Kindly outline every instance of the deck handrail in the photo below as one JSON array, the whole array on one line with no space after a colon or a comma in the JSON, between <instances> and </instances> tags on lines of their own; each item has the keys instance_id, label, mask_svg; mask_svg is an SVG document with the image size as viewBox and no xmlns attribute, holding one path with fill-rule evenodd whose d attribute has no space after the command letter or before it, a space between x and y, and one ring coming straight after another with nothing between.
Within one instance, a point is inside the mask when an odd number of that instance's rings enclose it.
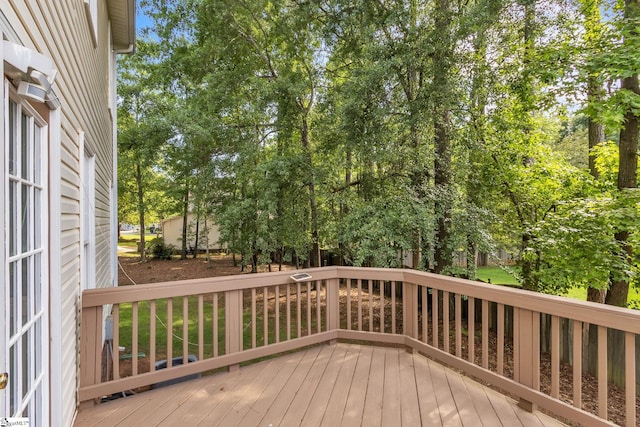
<instances>
[{"instance_id":1,"label":"deck handrail","mask_svg":"<svg viewBox=\"0 0 640 427\"><path fill-rule=\"evenodd\" d=\"M82 293L81 367L80 401L90 401L105 395L222 367L230 366L314 344L341 339L351 339L404 345L480 379L491 383L518 397L523 407L534 409L536 405L575 422L608 425L607 402L607 333L612 330L622 331L627 426L636 424L636 335L640 334L640 312L631 310L443 276L414 270L346 267L324 267L304 270L313 277L308 282L293 282L290 271L219 277L90 290ZM174 327L167 331L167 354L187 356L190 350L188 325L191 311L197 311L198 338L192 348L197 348L199 361L158 371L152 365L148 373L138 373L138 358L132 357L132 375L119 379L119 363L114 364L114 378L103 381L102 350L103 306L114 306L114 348L119 342L119 311L130 303L132 328L131 353L136 356L141 345L137 335L139 303L150 305L150 366L156 361L156 301L165 301L168 319L174 320L174 298L182 298L182 352L173 351ZM598 414L583 411L581 397L583 333L588 324L597 329ZM573 402L563 402L559 394L562 323L567 325L573 373ZM549 395L540 391L540 342L547 331L541 325L549 329L548 343L551 362L551 389ZM212 354L205 353L204 321L205 305L213 310ZM489 341L492 334L497 337L496 360L489 361ZM392 324L386 325L384 319L389 316ZM512 371L507 375L507 358ZM512 348L512 355L505 353L505 348ZM225 336L216 335L222 327ZM251 333L243 337L250 325Z\"/></svg>"}]
</instances>

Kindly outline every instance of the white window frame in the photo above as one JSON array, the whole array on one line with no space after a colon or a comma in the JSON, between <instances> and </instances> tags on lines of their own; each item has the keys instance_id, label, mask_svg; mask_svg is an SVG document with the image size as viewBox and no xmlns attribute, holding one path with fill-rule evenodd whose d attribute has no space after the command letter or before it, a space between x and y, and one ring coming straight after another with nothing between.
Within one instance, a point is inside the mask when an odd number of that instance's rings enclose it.
<instances>
[{"instance_id":1,"label":"white window frame","mask_svg":"<svg viewBox=\"0 0 640 427\"><path fill-rule=\"evenodd\" d=\"M1 251L3 267L3 281L9 284L9 271L8 266L12 258L17 259L30 252L40 254L40 295L41 310L33 319L39 318L44 320L41 336L43 342L31 343L33 347L38 346L41 357L42 378L35 379L41 383L43 401L37 406L39 421L44 427L49 425L50 376L49 331L50 325L49 300L49 221L48 205L49 135L49 125L28 102L20 98L13 86L3 76L2 121L2 132L5 142L1 157L3 168L2 199L4 207L1 211L3 228L5 233ZM34 235L29 236L30 248L25 252L21 250L19 255L12 256L9 250L10 238L8 227L3 227L10 216L11 207L8 202L9 170L3 169L9 154L8 134L9 100L18 105L18 115L24 113L35 128L38 127L40 148L39 157L39 184L34 176L28 176L24 182L32 183L33 189L40 188L40 204L37 210L35 203L35 194L29 196L32 202L33 220L40 219L38 230L40 237L40 243L36 249ZM0 342L4 345L9 344L10 334L8 326L4 323L8 313L4 313L5 301L9 300L9 286L4 286L2 301L0 305ZM30 298L29 310L32 316L35 312L34 278L31 278L29 286ZM7 362L6 355L0 358L0 372L9 371L9 367L3 364ZM5 395L6 400L0 404L0 409L8 407L9 391ZM34 368L34 359L29 358L30 373ZM18 317L21 311L25 307L18 307ZM17 381L15 377L8 381Z\"/></svg>"}]
</instances>

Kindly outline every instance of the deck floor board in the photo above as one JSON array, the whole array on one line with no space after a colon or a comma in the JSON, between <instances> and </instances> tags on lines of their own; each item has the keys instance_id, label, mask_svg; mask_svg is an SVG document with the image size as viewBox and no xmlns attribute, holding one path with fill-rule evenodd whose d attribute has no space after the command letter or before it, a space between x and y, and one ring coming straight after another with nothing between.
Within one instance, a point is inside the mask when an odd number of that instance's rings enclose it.
<instances>
[{"instance_id":1,"label":"deck floor board","mask_svg":"<svg viewBox=\"0 0 640 427\"><path fill-rule=\"evenodd\" d=\"M344 426L478 426L562 426L561 422L539 412L529 413L519 408L517 402L417 353L407 353L403 349L339 343L313 347L247 366L235 372L222 372L105 403L81 411L76 418L75 427L107 425L215 425L254 426L258 425L287 426L309 425Z\"/></svg>"}]
</instances>

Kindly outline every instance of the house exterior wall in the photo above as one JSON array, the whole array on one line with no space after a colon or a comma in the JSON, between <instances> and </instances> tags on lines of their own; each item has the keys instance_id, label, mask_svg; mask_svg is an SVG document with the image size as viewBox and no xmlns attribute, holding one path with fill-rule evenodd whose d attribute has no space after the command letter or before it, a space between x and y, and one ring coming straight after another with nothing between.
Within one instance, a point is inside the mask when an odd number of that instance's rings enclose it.
<instances>
[{"instance_id":1,"label":"house exterior wall","mask_svg":"<svg viewBox=\"0 0 640 427\"><path fill-rule=\"evenodd\" d=\"M163 237L165 244L169 244L173 245L179 249L182 247L182 237L183 217L179 216L163 221L162 226ZM226 248L226 245L221 245L219 241L220 239L220 233L218 227L210 217L207 221L207 226L209 229L208 238L210 250L221 250ZM192 248L195 244L195 239L196 219L194 215L188 214L188 224L189 229L187 246ZM200 238L198 245L200 249L206 249L205 242ZM200 219L200 229L204 229L204 220Z\"/></svg>"},{"instance_id":2,"label":"house exterior wall","mask_svg":"<svg viewBox=\"0 0 640 427\"><path fill-rule=\"evenodd\" d=\"M50 424L65 426L72 424L76 411L79 380L79 329L82 272L88 262L95 273L95 287L110 287L115 285L116 248L113 244L115 232L113 215L116 180L115 147L115 93L113 71L115 65L107 0L94 0L97 7L95 20L90 18L84 0L0 0L1 27L6 40L25 46L52 59L58 72L53 87L62 107L49 117L50 165L49 183L50 225L49 247L50 265L49 285L50 293L50 385L51 409ZM81 242L90 236L83 236L81 205L85 183L81 171L85 150L93 153L95 164L95 199L84 201L94 217L95 228L89 231L95 243L93 259L83 259ZM47 108L41 104L37 108Z\"/></svg>"}]
</instances>

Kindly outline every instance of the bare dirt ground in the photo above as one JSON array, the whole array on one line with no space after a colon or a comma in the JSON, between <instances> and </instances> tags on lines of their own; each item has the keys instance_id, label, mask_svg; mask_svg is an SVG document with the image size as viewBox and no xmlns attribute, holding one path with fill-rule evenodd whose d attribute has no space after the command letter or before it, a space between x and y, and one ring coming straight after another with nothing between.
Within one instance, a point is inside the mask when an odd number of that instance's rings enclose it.
<instances>
[{"instance_id":1,"label":"bare dirt ground","mask_svg":"<svg viewBox=\"0 0 640 427\"><path fill-rule=\"evenodd\" d=\"M151 259L141 264L139 257L119 257L120 268L118 282L120 286L126 285L150 283L223 276L250 273L250 265L241 272L240 260L237 256L237 265L234 266L232 255L212 255L209 262L203 254L194 259L190 257L184 261L177 258L168 261ZM268 271L268 266L259 267L259 272ZM280 266L273 264L271 269L276 272ZM291 270L291 266L283 265L283 270Z\"/></svg>"},{"instance_id":2,"label":"bare dirt ground","mask_svg":"<svg viewBox=\"0 0 640 427\"><path fill-rule=\"evenodd\" d=\"M120 286L222 276L241 274L249 274L250 267L242 271L239 256L235 267L232 255L213 255L208 262L201 254L198 258L182 260L175 258L169 261L157 260L150 260L141 264L138 257L120 257L119 282ZM621 425L625 425L625 400L624 391L610 384L608 391L608 409L609 421ZM583 409L593 413L597 413L597 379L586 374L583 376L582 405ZM572 397L572 367L565 363L561 363L560 390L561 399L570 404ZM542 355L540 362L541 374L541 392L550 393L551 377L550 379L551 365L548 355ZM512 378L513 359L511 346L507 344L505 348L505 375ZM497 340L493 333L490 339L490 359L493 364L496 358L495 351ZM126 377L130 371L130 362L124 360L120 367ZM389 329L391 325L391 310L387 309L385 313L385 323ZM148 371L148 361L141 361L143 366L138 367L142 373ZM640 425L640 407L637 406L637 425ZM260 268L259 272L269 271L268 265ZM466 353L466 338L462 342L463 352ZM368 310L367 302L363 301L363 312ZM480 364L480 355L477 349L476 362ZM283 265L283 270L293 270L291 266ZM278 265L271 265L272 271L278 271ZM368 330L368 323L363 325L363 330ZM352 297L352 304L357 297ZM401 310L401 303L396 310ZM450 332L453 334L453 324ZM351 310L358 310L355 306ZM402 328L400 323L398 330ZM480 346L478 341L476 348Z\"/></svg>"}]
</instances>

